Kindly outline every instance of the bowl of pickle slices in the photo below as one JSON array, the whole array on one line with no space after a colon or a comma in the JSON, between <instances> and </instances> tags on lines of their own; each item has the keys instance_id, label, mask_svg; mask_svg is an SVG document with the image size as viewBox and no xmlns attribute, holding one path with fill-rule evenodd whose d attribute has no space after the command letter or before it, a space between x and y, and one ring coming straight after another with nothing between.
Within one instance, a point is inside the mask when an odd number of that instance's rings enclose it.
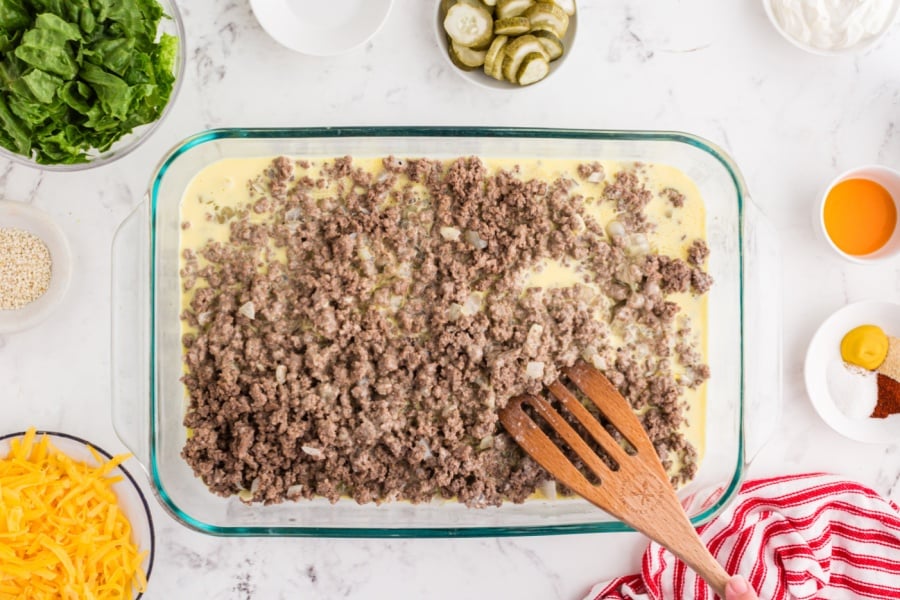
<instances>
[{"instance_id":1,"label":"bowl of pickle slices","mask_svg":"<svg viewBox=\"0 0 900 600\"><path fill-rule=\"evenodd\" d=\"M577 20L576 0L437 0L436 33L438 43L454 70L473 83L496 89L514 89L532 85L545 80L562 66L574 43Z\"/></svg>"}]
</instances>

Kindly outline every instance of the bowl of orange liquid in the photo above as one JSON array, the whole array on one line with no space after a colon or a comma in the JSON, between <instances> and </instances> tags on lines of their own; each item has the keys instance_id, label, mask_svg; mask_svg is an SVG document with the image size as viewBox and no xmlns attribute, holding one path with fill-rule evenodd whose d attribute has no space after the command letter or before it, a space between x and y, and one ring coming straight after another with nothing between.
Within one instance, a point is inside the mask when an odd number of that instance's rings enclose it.
<instances>
[{"instance_id":1,"label":"bowl of orange liquid","mask_svg":"<svg viewBox=\"0 0 900 600\"><path fill-rule=\"evenodd\" d=\"M830 183L817 206L815 214L816 229L822 233L827 243L841 256L850 261L863 264L872 264L893 258L900 254L900 230L897 226L900 209L900 172L877 164L852 169L838 176Z\"/></svg>"}]
</instances>

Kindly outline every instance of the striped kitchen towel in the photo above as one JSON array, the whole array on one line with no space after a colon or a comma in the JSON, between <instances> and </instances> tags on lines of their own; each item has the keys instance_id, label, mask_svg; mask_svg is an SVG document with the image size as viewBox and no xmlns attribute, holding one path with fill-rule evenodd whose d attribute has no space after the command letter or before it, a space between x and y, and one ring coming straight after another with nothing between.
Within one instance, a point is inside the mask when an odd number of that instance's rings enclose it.
<instances>
[{"instance_id":1,"label":"striped kitchen towel","mask_svg":"<svg viewBox=\"0 0 900 600\"><path fill-rule=\"evenodd\" d=\"M717 518L698 529L701 538L728 573L744 575L763 600L799 599L900 599L900 513L897 506L866 487L833 475L807 474L745 482L737 498ZM716 597L704 582L670 553L652 542L642 557L641 573L595 585L585 600L709 600Z\"/></svg>"}]
</instances>

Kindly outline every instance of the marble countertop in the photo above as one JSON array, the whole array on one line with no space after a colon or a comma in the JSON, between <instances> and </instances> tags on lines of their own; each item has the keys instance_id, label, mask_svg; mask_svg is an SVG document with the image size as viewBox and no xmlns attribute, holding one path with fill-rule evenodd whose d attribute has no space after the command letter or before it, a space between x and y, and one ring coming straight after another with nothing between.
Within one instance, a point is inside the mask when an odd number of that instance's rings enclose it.
<instances>
[{"instance_id":1,"label":"marble countertop","mask_svg":"<svg viewBox=\"0 0 900 600\"><path fill-rule=\"evenodd\" d=\"M806 395L801 369L805 348L819 323L845 303L865 299L898 300L900 273L896 264L869 268L840 261L816 238L810 224L810 209L826 182L845 169L870 162L900 167L900 27L898 23L879 45L862 55L828 58L806 54L785 42L770 26L760 2L580 0L579 38L562 70L534 89L500 92L475 87L450 70L434 41L431 0L396 0L385 28L363 48L338 58L309 58L279 47L258 27L246 0L181 2L188 36L186 80L171 114L145 146L112 165L76 174L44 173L0 160L0 198L32 203L51 214L70 238L76 269L66 302L45 323L29 331L0 338L0 430L13 431L33 425L83 436L113 452L125 450L113 432L110 416L110 253L114 229L141 200L159 157L181 139L204 128L234 126L395 125L475 125L618 129L684 130L707 138L722 146L738 163L754 198L773 223L782 244L784 279L784 405L774 435L750 467L750 476L825 470L852 476L895 500L900 499L900 445L868 445L841 438L816 415ZM635 534L580 535L536 538L421 540L224 539L195 534L176 523L154 502L159 548L147 598L273 599L278 598L580 598L596 581L635 571L645 540Z\"/></svg>"}]
</instances>

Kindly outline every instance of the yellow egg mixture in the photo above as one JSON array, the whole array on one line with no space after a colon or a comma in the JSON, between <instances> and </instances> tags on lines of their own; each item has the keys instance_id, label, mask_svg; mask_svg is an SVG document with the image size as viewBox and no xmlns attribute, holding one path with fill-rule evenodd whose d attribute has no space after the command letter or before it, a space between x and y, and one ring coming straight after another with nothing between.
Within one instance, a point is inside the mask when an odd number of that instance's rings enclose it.
<instances>
[{"instance_id":1,"label":"yellow egg mixture","mask_svg":"<svg viewBox=\"0 0 900 600\"><path fill-rule=\"evenodd\" d=\"M249 182L265 171L275 157L224 159L206 167L195 176L184 193L181 204L181 222L191 224L181 231L180 249L200 250L209 240L226 242L229 235L228 215L251 202ZM640 177L654 197L643 210L655 229L648 235L651 251L685 259L688 247L694 239L705 239L705 208L698 189L694 182L678 169L667 165L644 163L639 166ZM501 169L518 169L522 179L541 179L549 182L565 176L578 184L571 193L584 195L585 212L604 226L616 217L614 203L597 201L602 195L603 188L622 169L634 167L633 163L614 161L598 161L604 167L605 179L595 182L583 181L576 173L583 160L482 159L490 175ZM683 394L689 408L685 435L697 450L699 464L705 449L705 403L706 383L692 389L686 388ZM575 263L563 264L548 262L526 276L527 287L567 287L579 283L589 285ZM706 361L707 295L695 296L689 293L669 295L669 299L676 302L690 322L698 338L698 349ZM354 157L353 163L376 176L385 171L381 157L369 158ZM684 206L675 209L662 192L669 187L684 194ZM324 162L334 160L329 158L306 158L311 165L305 173L316 179ZM336 191L334 185L308 192L314 197L331 197ZM195 291L191 289L183 293L182 308L188 307ZM257 223L269 217L249 211L249 219ZM424 185L413 184L414 192L427 195ZM195 330L182 319L182 335ZM284 249L274 249L276 259L284 259ZM409 181L401 174L397 185L398 189ZM621 336L613 329L612 343L617 343ZM683 372L678 364L672 364L677 377ZM302 176L304 170L298 167L296 172Z\"/></svg>"}]
</instances>

